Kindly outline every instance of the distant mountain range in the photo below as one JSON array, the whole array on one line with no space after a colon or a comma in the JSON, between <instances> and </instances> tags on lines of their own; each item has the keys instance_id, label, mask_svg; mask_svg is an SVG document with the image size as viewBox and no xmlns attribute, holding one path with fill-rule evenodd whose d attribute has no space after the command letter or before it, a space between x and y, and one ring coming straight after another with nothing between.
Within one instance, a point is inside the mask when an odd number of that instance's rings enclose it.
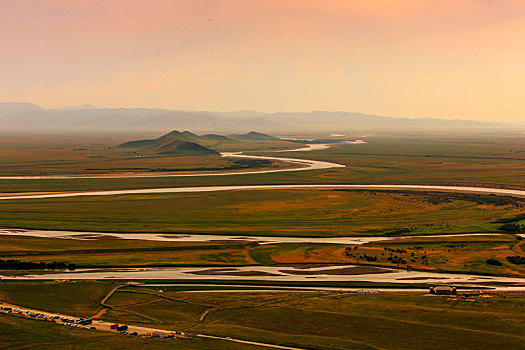
<instances>
[{"instance_id":1,"label":"distant mountain range","mask_svg":"<svg viewBox=\"0 0 525 350\"><path fill-rule=\"evenodd\" d=\"M445 131L450 130L474 132L516 130L516 125L455 119L451 120L430 118L396 118L358 113L317 111L306 113L263 113L251 111L224 112L190 111L138 108L98 108L90 104L54 109L45 109L30 103L0 102L0 132L52 133L57 132L134 132L146 133L177 129L187 129L197 132L214 132L243 133L254 130L282 135L287 134L345 132L384 132Z\"/></svg>"}]
</instances>

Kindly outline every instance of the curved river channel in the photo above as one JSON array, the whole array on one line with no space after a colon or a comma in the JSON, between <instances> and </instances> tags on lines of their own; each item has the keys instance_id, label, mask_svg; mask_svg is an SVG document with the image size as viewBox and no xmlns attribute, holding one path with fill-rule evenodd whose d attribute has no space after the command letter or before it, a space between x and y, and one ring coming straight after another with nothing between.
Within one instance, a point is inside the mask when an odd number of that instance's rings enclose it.
<instances>
[{"instance_id":1,"label":"curved river channel","mask_svg":"<svg viewBox=\"0 0 525 350\"><path fill-rule=\"evenodd\" d=\"M407 284L420 283L451 284L467 286L480 286L507 288L525 287L525 279L521 278L469 275L471 274L436 273L417 271L410 271L375 267L348 265L334 265L318 267L276 266L196 267L135 268L121 268L79 269L72 271L24 272L4 273L2 277L7 279L42 280L72 279L77 280L103 279L176 280L203 280L207 279L231 281L254 280L276 282L290 281L299 282L356 282L363 281L385 283L398 283Z\"/></svg>"},{"instance_id":2,"label":"curved river channel","mask_svg":"<svg viewBox=\"0 0 525 350\"><path fill-rule=\"evenodd\" d=\"M86 179L109 178L115 179L124 178L148 178L173 177L219 176L260 174L282 172L312 170L317 170L346 167L345 165L329 162L313 160L263 156L247 155L242 152L226 152L221 154L222 157L231 158L257 159L278 161L288 163L295 167L287 168L263 170L234 171L218 172L196 172L188 173L172 172L150 173L146 174L138 173L114 174L91 174L69 175L24 176L0 176L0 180L24 180L81 179ZM322 150L330 148L331 144L310 144L303 148L289 150L273 151L276 152L289 152Z\"/></svg>"},{"instance_id":3,"label":"curved river channel","mask_svg":"<svg viewBox=\"0 0 525 350\"><path fill-rule=\"evenodd\" d=\"M490 286L500 288L525 288L525 278L499 277L413 271L347 265L341 266L334 265L314 268L299 268L292 266L255 266L204 268L177 267L173 268L130 268L78 269L74 271L50 271L38 273L29 272L15 273L0 271L0 277L8 279L182 279L257 280L270 281L357 281L411 283L450 283L472 286ZM138 194L206 192L242 190L307 189L360 189L383 190L404 190L476 193L525 197L525 190L518 190L464 186L441 186L412 184L396 185L386 185L380 184L358 185L322 184L317 185L292 184L288 185L247 185L187 187L75 192L29 194L16 194L0 196L0 200L12 200L58 198L85 196L105 196ZM214 241L253 241L261 244L286 243L364 244L369 242L394 239L390 237L329 237L325 238L234 236L185 234L136 234L56 231L12 229L0 229L0 235L26 236L71 239L131 239L165 241L197 242ZM340 167L345 165L321 161L288 158L246 155L239 153L227 153L222 156L231 157L276 160L292 163L301 167L285 169L259 170L240 173L240 172L142 175L134 174L116 175L34 176L0 177L0 179L52 179L144 177L191 176L216 176L324 169ZM330 145L308 145L304 148L293 151L306 151L326 149ZM437 235L428 237L443 237L447 235Z\"/></svg>"}]
</instances>

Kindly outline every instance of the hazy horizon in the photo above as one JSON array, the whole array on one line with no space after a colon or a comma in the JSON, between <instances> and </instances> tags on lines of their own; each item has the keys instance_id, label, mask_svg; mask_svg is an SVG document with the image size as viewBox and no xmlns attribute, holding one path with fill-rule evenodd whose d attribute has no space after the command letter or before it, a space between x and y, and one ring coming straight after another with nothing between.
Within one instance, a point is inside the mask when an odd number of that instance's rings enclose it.
<instances>
[{"instance_id":1,"label":"hazy horizon","mask_svg":"<svg viewBox=\"0 0 525 350\"><path fill-rule=\"evenodd\" d=\"M90 104L56 109L44 109L31 103L0 103L0 125L4 132L36 132L40 133L101 131L108 132L166 132L170 130L186 130L211 133L222 132L230 133L256 131L278 134L286 133L301 134L319 133L390 132L398 133L419 131L429 133L444 132L459 132L473 134L480 132L520 132L525 126L517 124L488 122L462 119L416 118L408 118L339 111L288 112L266 113L251 111L242 111L226 112L132 108L98 108Z\"/></svg>"},{"instance_id":2,"label":"hazy horizon","mask_svg":"<svg viewBox=\"0 0 525 350\"><path fill-rule=\"evenodd\" d=\"M169 2L140 0L112 1L89 0L77 1L56 0L52 1L9 1L0 3L0 45L2 54L0 95L4 101L27 101L49 109L91 103L100 107L153 108L210 111L254 110L264 112L355 111L368 114L413 118L425 117L520 123L525 117L525 65L525 51L519 44L525 37L525 2L514 0L491 1L481 0L460 0L452 2L407 0L397 1L292 1L260 0L247 2L230 0L201 2L182 0Z\"/></svg>"},{"instance_id":3,"label":"hazy horizon","mask_svg":"<svg viewBox=\"0 0 525 350\"><path fill-rule=\"evenodd\" d=\"M494 123L499 124L511 124L520 125L525 123L525 120L521 123L517 121L513 122L485 120L464 118L458 117L453 118L421 116L380 115L372 113L368 113L360 111L346 110L316 110L294 111L287 111L277 110L268 112L246 108L234 110L212 110L171 108L164 108L152 106L127 106L111 107L94 105L93 103L87 102L76 105L66 105L47 108L29 101L0 101L0 104L7 104L11 103L20 104L29 104L50 111L74 111L83 110L106 109L146 109L172 111L180 111L194 113L212 113L228 115L238 115L246 118L253 117L253 114L267 115L278 114L301 114L324 113L337 113L356 114L370 116L377 116L398 119L425 119L453 120Z\"/></svg>"}]
</instances>

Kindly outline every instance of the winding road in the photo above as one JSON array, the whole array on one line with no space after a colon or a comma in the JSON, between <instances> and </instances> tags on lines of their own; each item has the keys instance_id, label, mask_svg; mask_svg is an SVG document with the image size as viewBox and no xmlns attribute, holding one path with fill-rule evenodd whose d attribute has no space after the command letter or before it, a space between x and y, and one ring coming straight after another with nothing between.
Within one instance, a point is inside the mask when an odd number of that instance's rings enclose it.
<instances>
[{"instance_id":1,"label":"winding road","mask_svg":"<svg viewBox=\"0 0 525 350\"><path fill-rule=\"evenodd\" d=\"M307 350L303 348L293 347L270 343L259 342L236 338L209 335L197 333L193 334L189 334L181 331L177 332L173 330L140 326L128 324L127 333L130 334L134 332L139 336L143 336L162 335L166 337L170 336L177 337L191 337L211 339L251 345L258 347L285 350ZM69 323L63 322L57 323L56 318L63 319L61 318L70 319L76 321L82 319L77 317L61 313L51 312L29 308L23 306L0 302L0 305L19 311L21 313L10 313L4 310L0 310L0 314L35 320L37 318L26 316L30 313L39 314L46 317L43 319L38 319L49 322L66 327L67 326L75 325L75 323ZM111 333L117 333L117 330L111 328L111 323L105 322L99 319L94 319L90 325L86 326L82 326L78 325L79 328L88 329L93 329L99 331ZM174 344L167 343L166 346L171 348ZM165 339L164 341L169 341Z\"/></svg>"}]
</instances>

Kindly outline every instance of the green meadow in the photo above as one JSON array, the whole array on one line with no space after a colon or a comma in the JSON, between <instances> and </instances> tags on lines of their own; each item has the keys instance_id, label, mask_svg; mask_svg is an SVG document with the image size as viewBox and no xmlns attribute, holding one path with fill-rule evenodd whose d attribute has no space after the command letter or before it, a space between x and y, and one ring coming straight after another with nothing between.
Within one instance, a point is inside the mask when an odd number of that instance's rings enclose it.
<instances>
[{"instance_id":1,"label":"green meadow","mask_svg":"<svg viewBox=\"0 0 525 350\"><path fill-rule=\"evenodd\" d=\"M119 334L103 332L60 326L46 322L23 319L4 315L0 315L0 348L21 350L26 349L66 350L77 349L121 349L140 350L145 348L150 349L172 349L205 350L211 349L226 350L259 350L259 347L216 340L195 338L180 338L168 340L154 339L146 339L124 336Z\"/></svg>"},{"instance_id":2,"label":"green meadow","mask_svg":"<svg viewBox=\"0 0 525 350\"><path fill-rule=\"evenodd\" d=\"M263 174L210 177L109 179L24 180L0 180L0 192L54 191L145 188L217 185L318 183L333 183L366 184L372 183L395 184L403 183L444 184L497 185L521 187L525 186L525 169L523 165L525 158L525 136L519 135L496 134L483 136L458 136L370 135L365 138L367 144L339 144L327 150L307 152L285 152L281 153L261 152L261 146L254 147L259 151L251 150L250 154L256 154L330 161L345 164L345 168L299 172L287 172ZM136 162L148 162L150 168L169 167L170 162L176 167L186 167L183 162L185 157L163 157L158 159L163 165L154 165L155 159L137 159ZM30 152L35 160L26 162L25 167L32 170L38 162L47 162L49 151L34 147ZM69 172L84 172L87 167L73 164L62 165ZM2 165L6 166L20 158L12 155L5 158ZM4 152L14 152L12 144L6 144ZM200 166L197 160L192 160L189 164L194 167ZM208 162L210 157L195 157ZM103 143L116 144L117 140ZM89 153L89 150L69 152L80 152ZM77 149L88 146L76 145ZM90 160L100 162L100 159ZM83 141L83 145L90 141ZM217 163L219 167L225 165Z\"/></svg>"},{"instance_id":3,"label":"green meadow","mask_svg":"<svg viewBox=\"0 0 525 350\"><path fill-rule=\"evenodd\" d=\"M105 174L135 173L142 174L152 174L164 172L188 172L205 171L244 170L253 168L274 166L283 166L280 162L261 164L248 161L239 163L237 159L220 157L219 155L207 155L189 150L180 154L168 154L144 153L135 148L121 148L117 146L124 141L136 138L139 136L86 137L71 138L61 135L47 138L41 136L25 137L1 137L0 142L0 176L50 176L54 175ZM211 147L215 150L229 152L285 149L301 147L291 142L276 140L271 141L263 140L244 140L228 139L228 142L206 141L205 145Z\"/></svg>"},{"instance_id":4,"label":"green meadow","mask_svg":"<svg viewBox=\"0 0 525 350\"><path fill-rule=\"evenodd\" d=\"M240 241L188 243L101 239L84 241L12 236L0 236L0 260L16 259L27 262L62 262L84 267L288 265L293 264L357 264L432 271L523 276L525 266L508 261L507 256L525 256L525 245L518 236L501 228L506 220L522 226L523 200L510 197L401 191L278 190L252 191L133 195L0 201L0 227L58 230L140 233L146 232L315 237L360 236L405 236L386 242L374 242L358 246L335 244L259 244ZM421 293L394 293L366 294L323 292L241 292L238 285L229 292L208 292L227 282L203 279L192 282L211 284L205 287L170 287L161 294L155 287L127 287L119 290L106 302L114 308L103 311L99 301L120 282L104 281L53 282L45 281L4 281L0 286L0 300L24 306L82 316L98 315L108 322L129 323L266 342L311 349L453 349L492 348L519 349L525 347L525 319L522 314L525 303L523 297L490 297L470 299L426 296ZM399 184L406 183L525 187L525 138L521 135L497 135L469 137L435 137L370 135L362 145L341 144L324 151L281 153L277 156L331 161L347 165L343 168L314 171L208 177L106 179L0 180L0 192L39 192L249 184L366 184L370 183ZM25 174L84 173L88 168L116 172L133 168L149 172L159 168L225 168L230 161L212 157L154 157L126 159L106 145L117 143L114 139L94 142L70 140L67 149L56 149L56 144L42 140L25 149L5 142L0 144L1 174ZM161 348L186 349L253 349L253 346L204 339L164 340L135 339L0 315L0 348L29 349ZM233 152L238 146L255 154L274 155L267 146L254 144L230 145ZM327 287L400 287L363 282L324 283ZM484 233L480 236L420 237L415 236ZM264 281L248 280L237 283L264 286ZM312 285L316 282L292 283L284 281L278 285ZM411 287L428 288L414 283Z\"/></svg>"},{"instance_id":5,"label":"green meadow","mask_svg":"<svg viewBox=\"0 0 525 350\"><path fill-rule=\"evenodd\" d=\"M112 196L35 199L0 201L0 226L19 228L109 232L170 232L278 236L324 236L357 235L363 236L396 234L401 229L404 234L415 235L453 233L497 232L501 225L493 222L501 218L521 213L522 200L510 198L478 195L406 192L314 190L243 190L237 191L202 193L126 195Z\"/></svg>"},{"instance_id":6,"label":"green meadow","mask_svg":"<svg viewBox=\"0 0 525 350\"><path fill-rule=\"evenodd\" d=\"M59 239L24 237L0 237L0 260L15 259L24 262L74 264L76 268L147 267L235 266L270 265L291 266L306 266L310 264L337 264L366 265L425 271L481 274L511 276L521 277L525 275L525 266L508 260L507 257L523 256L525 251L525 242L517 236L509 234L437 237L412 237L355 245L308 243L289 243L261 245L242 241L203 243L158 242L135 240L118 240L118 247L110 240L93 240L75 241Z\"/></svg>"},{"instance_id":7,"label":"green meadow","mask_svg":"<svg viewBox=\"0 0 525 350\"><path fill-rule=\"evenodd\" d=\"M522 297L498 297L463 299L425 295L421 293L396 293L362 294L335 292L238 292L190 293L168 288L161 293L154 287L126 287L116 292L107 302L113 308L99 314L107 322L118 322L258 341L310 349L404 349L409 348L438 349L448 346L456 349L491 348L519 349L525 346L523 309L525 301ZM51 344L56 342L56 348L66 349L73 343L80 349L93 349L98 339L100 345L135 349L139 346L185 349L201 349L206 345L215 349L236 349L234 344L217 342L207 343L200 339L172 340L145 340L61 327L43 322L23 320L8 316L0 316L0 338L3 344L16 348L51 348ZM52 284L36 282L16 282L0 286L0 295L3 300L30 307L51 308L58 311L76 310L77 314L87 315L97 313L102 307L96 306L102 297L100 291L109 289L115 284L106 281ZM33 301L28 292L17 294L23 289L33 290L33 286L40 296ZM54 300L57 292L70 294L66 299Z\"/></svg>"}]
</instances>

